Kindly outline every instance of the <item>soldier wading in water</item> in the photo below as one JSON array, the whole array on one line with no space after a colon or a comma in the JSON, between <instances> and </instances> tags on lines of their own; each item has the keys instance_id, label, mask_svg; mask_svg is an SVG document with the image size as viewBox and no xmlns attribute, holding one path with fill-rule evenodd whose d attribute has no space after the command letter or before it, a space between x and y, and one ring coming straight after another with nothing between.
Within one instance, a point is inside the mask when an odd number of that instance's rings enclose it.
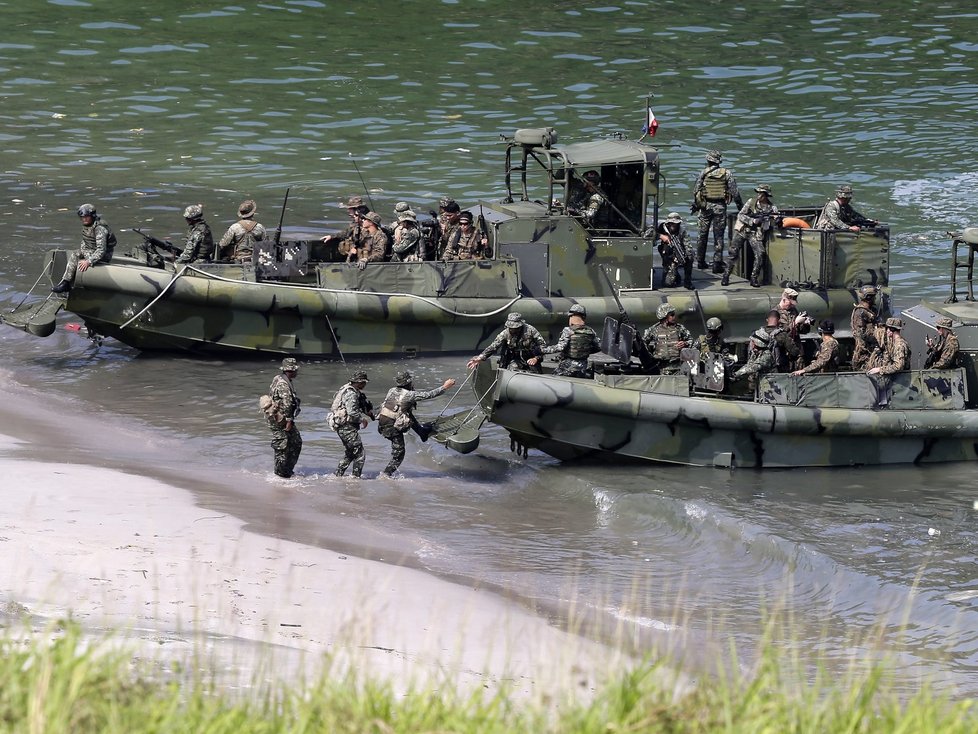
<instances>
[{"instance_id":1,"label":"soldier wading in water","mask_svg":"<svg viewBox=\"0 0 978 734\"><path fill-rule=\"evenodd\" d=\"M300 410L300 400L292 384L299 371L299 366L296 358L288 357L283 360L280 369L280 373L273 378L269 388L268 401L263 397L260 403L272 434L271 445L274 451L274 473L281 478L291 478L302 448L302 439L294 421Z\"/></svg>"},{"instance_id":2,"label":"soldier wading in water","mask_svg":"<svg viewBox=\"0 0 978 734\"><path fill-rule=\"evenodd\" d=\"M391 477L405 458L404 434L413 428L422 441L426 441L431 430L429 426L419 424L413 413L418 401L431 399L439 396L456 384L454 379L446 379L440 387L426 391L415 391L413 384L413 375L406 370L395 375L395 386L388 391L378 416L378 432L391 443L391 458L381 475Z\"/></svg>"},{"instance_id":3,"label":"soldier wading in water","mask_svg":"<svg viewBox=\"0 0 978 734\"><path fill-rule=\"evenodd\" d=\"M374 417L372 405L363 392L368 380L367 374L363 371L356 371L351 376L350 381L341 387L335 395L331 405L331 411L327 418L329 427L337 433L343 444L346 453L340 461L336 471L336 476L343 476L352 463L352 477L361 478L365 460L365 455L359 431L367 426Z\"/></svg>"}]
</instances>

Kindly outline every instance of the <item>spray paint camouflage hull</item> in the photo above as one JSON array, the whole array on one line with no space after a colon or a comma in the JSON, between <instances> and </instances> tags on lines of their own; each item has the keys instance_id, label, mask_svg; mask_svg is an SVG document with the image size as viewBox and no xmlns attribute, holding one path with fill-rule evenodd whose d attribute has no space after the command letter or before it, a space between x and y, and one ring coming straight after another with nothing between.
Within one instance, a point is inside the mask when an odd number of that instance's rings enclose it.
<instances>
[{"instance_id":1,"label":"spray paint camouflage hull","mask_svg":"<svg viewBox=\"0 0 978 734\"><path fill-rule=\"evenodd\" d=\"M592 380L528 374L482 365L474 388L490 421L504 427L519 445L540 450L559 459L635 460L703 466L772 468L808 466L817 467L968 461L978 460L978 411L965 409L966 388L964 370L906 372L886 384L857 372L796 378L779 374L761 382L759 401L690 395L687 376L628 376L598 375Z\"/></svg>"}]
</instances>

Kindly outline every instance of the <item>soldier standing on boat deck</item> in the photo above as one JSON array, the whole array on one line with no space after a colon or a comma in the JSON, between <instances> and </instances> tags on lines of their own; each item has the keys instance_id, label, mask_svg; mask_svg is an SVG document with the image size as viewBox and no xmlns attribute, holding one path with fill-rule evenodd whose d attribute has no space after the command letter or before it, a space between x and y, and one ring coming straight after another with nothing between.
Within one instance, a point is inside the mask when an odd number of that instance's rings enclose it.
<instances>
[{"instance_id":1,"label":"soldier standing on boat deck","mask_svg":"<svg viewBox=\"0 0 978 734\"><path fill-rule=\"evenodd\" d=\"M421 231L414 212L408 208L398 213L398 222L393 231L392 255L391 262L419 262L424 258L421 249Z\"/></svg>"},{"instance_id":2,"label":"soldier standing on boat deck","mask_svg":"<svg viewBox=\"0 0 978 734\"><path fill-rule=\"evenodd\" d=\"M269 387L269 395L277 406L277 412L266 414L266 419L272 434L271 446L274 452L274 473L281 478L291 478L302 448L302 439L294 421L300 410L300 400L292 384L300 368L295 358L289 357L282 360L279 374L275 375Z\"/></svg>"},{"instance_id":3,"label":"soldier standing on boat deck","mask_svg":"<svg viewBox=\"0 0 978 734\"><path fill-rule=\"evenodd\" d=\"M851 332L854 343L854 347L851 360L851 367L853 371L860 371L864 369L869 358L876 347L875 327L879 322L879 317L874 308L874 301L877 294L876 288L870 285L864 285L858 290L859 302L854 305L851 317Z\"/></svg>"},{"instance_id":4,"label":"soldier standing on boat deck","mask_svg":"<svg viewBox=\"0 0 978 734\"><path fill-rule=\"evenodd\" d=\"M362 240L362 217L370 210L364 204L361 196L351 196L345 203L341 203L339 206L346 208L350 224L345 230L337 234L325 236L320 240L324 243L336 243L337 253L345 258L348 254L351 248L359 247Z\"/></svg>"},{"instance_id":5,"label":"soldier standing on boat deck","mask_svg":"<svg viewBox=\"0 0 978 734\"><path fill-rule=\"evenodd\" d=\"M439 203L439 213L438 217L439 227L439 237L433 258L437 260L444 260L445 253L456 232L460 226L459 222L461 211L459 206L455 200L449 197L443 197Z\"/></svg>"},{"instance_id":6,"label":"soldier standing on boat deck","mask_svg":"<svg viewBox=\"0 0 978 734\"><path fill-rule=\"evenodd\" d=\"M256 250L256 243L264 240L266 231L264 227L254 219L257 209L256 201L248 199L242 202L238 210L239 220L230 226L218 244L219 261L243 264L253 264Z\"/></svg>"},{"instance_id":7,"label":"soldier standing on boat deck","mask_svg":"<svg viewBox=\"0 0 978 734\"><path fill-rule=\"evenodd\" d=\"M540 371L539 364L546 342L537 329L525 321L519 312L511 312L507 317L504 330L478 355L467 362L467 368L472 369L492 355L498 350L503 349L498 366L519 371Z\"/></svg>"},{"instance_id":8,"label":"soldier standing on boat deck","mask_svg":"<svg viewBox=\"0 0 978 734\"><path fill-rule=\"evenodd\" d=\"M384 262L387 245L387 234L381 229L382 219L376 212L368 212L362 219L363 232L360 246L351 248L347 257L347 262L356 262L362 270L368 262Z\"/></svg>"},{"instance_id":9,"label":"soldier standing on boat deck","mask_svg":"<svg viewBox=\"0 0 978 734\"><path fill-rule=\"evenodd\" d=\"M661 257L664 273L663 283L665 287L676 287L683 284L687 289L693 290L692 275L694 260L694 253L689 243L686 229L680 213L672 212L658 226L658 251ZM683 276L678 275L681 267L683 271Z\"/></svg>"},{"instance_id":10,"label":"soldier standing on boat deck","mask_svg":"<svg viewBox=\"0 0 978 734\"><path fill-rule=\"evenodd\" d=\"M600 343L595 331L585 323L587 310L581 304L573 304L568 310L569 325L564 328L556 344L542 348L542 354L560 354L561 360L553 373L558 376L589 378L593 377L593 373L588 363L588 356L600 351Z\"/></svg>"},{"instance_id":11,"label":"soldier standing on boat deck","mask_svg":"<svg viewBox=\"0 0 978 734\"><path fill-rule=\"evenodd\" d=\"M83 272L93 265L110 260L117 242L116 237L110 228L102 221L93 205L85 203L78 208L77 213L82 225L82 243L80 249L69 253L66 268L60 282L51 288L52 293L66 293L71 289L77 272Z\"/></svg>"},{"instance_id":12,"label":"soldier standing on boat deck","mask_svg":"<svg viewBox=\"0 0 978 734\"><path fill-rule=\"evenodd\" d=\"M771 345L774 355L774 359L772 371L781 372L790 372L795 368L801 357L801 353L799 345L792 337L788 330L781 325L781 312L777 309L771 309L767 315L765 325L763 329L771 338Z\"/></svg>"},{"instance_id":13,"label":"soldier standing on boat deck","mask_svg":"<svg viewBox=\"0 0 978 734\"><path fill-rule=\"evenodd\" d=\"M800 314L797 305L797 300L799 293L794 289L789 287L784 289L777 309L779 313L779 324L787 333L789 337L794 344L797 355L793 362L787 366L789 370L801 369L804 365L801 335L810 333L811 321L806 312Z\"/></svg>"},{"instance_id":14,"label":"soldier standing on boat deck","mask_svg":"<svg viewBox=\"0 0 978 734\"><path fill-rule=\"evenodd\" d=\"M665 303L658 306L656 313L658 323L648 328L643 334L642 338L648 350L657 361L659 365L660 374L677 374L680 369L680 351L692 344L692 335L686 327L678 323L676 319L676 308L670 304Z\"/></svg>"},{"instance_id":15,"label":"soldier standing on boat deck","mask_svg":"<svg viewBox=\"0 0 978 734\"><path fill-rule=\"evenodd\" d=\"M904 325L902 319L891 317L886 320L884 338L869 359L867 373L871 375L878 374L887 375L910 369L911 349L900 333Z\"/></svg>"},{"instance_id":16,"label":"soldier standing on boat deck","mask_svg":"<svg viewBox=\"0 0 978 734\"><path fill-rule=\"evenodd\" d=\"M814 228L824 230L838 230L847 229L854 232L859 232L863 228L876 226L879 222L867 218L853 209L850 203L854 192L849 184L843 184L837 189L836 198L828 202L823 208Z\"/></svg>"},{"instance_id":17,"label":"soldier standing on boat deck","mask_svg":"<svg viewBox=\"0 0 978 734\"><path fill-rule=\"evenodd\" d=\"M806 366L790 373L795 376L816 373L833 373L838 371L840 362L840 345L833 335L835 330L833 321L827 319L819 322L818 330L821 340L818 350L813 360Z\"/></svg>"},{"instance_id":18,"label":"soldier standing on boat deck","mask_svg":"<svg viewBox=\"0 0 978 734\"><path fill-rule=\"evenodd\" d=\"M474 219L472 212L464 211L459 214L459 226L453 234L444 254L444 260L474 260L485 259L488 255L488 241L484 234L474 227L473 223Z\"/></svg>"},{"instance_id":19,"label":"soldier standing on boat deck","mask_svg":"<svg viewBox=\"0 0 978 734\"><path fill-rule=\"evenodd\" d=\"M750 277L750 286L761 287L764 274L764 269L767 251L767 243L772 235L779 216L779 210L771 201L772 190L768 184L761 184L755 187L756 197L749 199L739 212L737 218L738 229L751 247L754 257L754 261Z\"/></svg>"},{"instance_id":20,"label":"soldier standing on boat deck","mask_svg":"<svg viewBox=\"0 0 978 734\"><path fill-rule=\"evenodd\" d=\"M330 426L338 435L344 447L345 453L338 465L335 475L339 477L344 475L347 469L352 465L352 477L361 478L365 460L365 455L359 431L367 426L374 417L372 405L363 392L368 380L366 372L359 370L352 374L349 382L342 386L334 396L328 420Z\"/></svg>"},{"instance_id":21,"label":"soldier standing on boat deck","mask_svg":"<svg viewBox=\"0 0 978 734\"><path fill-rule=\"evenodd\" d=\"M928 369L952 369L958 366L959 345L958 340L952 329L953 321L947 317L942 317L937 320L936 325L938 336L936 340L927 336L927 354L924 367Z\"/></svg>"},{"instance_id":22,"label":"soldier standing on boat deck","mask_svg":"<svg viewBox=\"0 0 978 734\"><path fill-rule=\"evenodd\" d=\"M183 214L188 226L188 232L185 242L185 247L179 256L174 261L175 265L199 262L211 262L214 256L215 248L213 237L210 228L203 218L203 208L201 204L193 204L186 207Z\"/></svg>"},{"instance_id":23,"label":"soldier standing on boat deck","mask_svg":"<svg viewBox=\"0 0 978 734\"><path fill-rule=\"evenodd\" d=\"M395 386L388 391L378 417L378 432L391 442L391 458L381 475L391 476L401 464L405 455L404 434L412 428L417 432L422 441L426 441L431 430L430 426L421 426L413 413L418 401L431 399L439 396L456 384L454 379L446 379L440 387L426 391L415 391L413 384L413 377L410 372L404 371L395 375Z\"/></svg>"},{"instance_id":24,"label":"soldier standing on boat deck","mask_svg":"<svg viewBox=\"0 0 978 734\"><path fill-rule=\"evenodd\" d=\"M724 238L727 224L726 215L727 205L734 201L739 210L743 205L742 198L739 192L735 178L730 170L720 166L722 155L719 150L710 150L706 157L706 166L698 176L693 188L693 202L690 212L698 214L697 266L701 269L707 269L706 252L710 229L713 229L714 249L712 264L712 271L717 274L724 272L725 264L723 260Z\"/></svg>"}]
</instances>

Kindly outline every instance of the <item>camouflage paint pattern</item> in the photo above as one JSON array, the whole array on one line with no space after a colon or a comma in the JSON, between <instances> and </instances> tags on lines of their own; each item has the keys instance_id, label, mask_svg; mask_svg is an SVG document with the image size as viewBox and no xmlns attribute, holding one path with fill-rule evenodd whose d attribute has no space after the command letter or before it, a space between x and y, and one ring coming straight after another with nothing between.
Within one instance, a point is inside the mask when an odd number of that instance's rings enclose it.
<instances>
[{"instance_id":1,"label":"camouflage paint pattern","mask_svg":"<svg viewBox=\"0 0 978 734\"><path fill-rule=\"evenodd\" d=\"M590 380L511 372L482 363L472 386L478 396L490 390L482 403L489 420L507 429L519 445L538 449L559 459L598 458L620 461L625 459L707 466L766 467L838 466L978 460L978 411L928 407L913 409L889 406L883 409L828 407L804 407L689 395L688 376L599 376ZM917 377L931 400L947 392L946 406L957 405L955 395L964 383L960 371L935 372ZM781 380L844 379L843 373L795 378L779 374Z\"/></svg>"}]
</instances>

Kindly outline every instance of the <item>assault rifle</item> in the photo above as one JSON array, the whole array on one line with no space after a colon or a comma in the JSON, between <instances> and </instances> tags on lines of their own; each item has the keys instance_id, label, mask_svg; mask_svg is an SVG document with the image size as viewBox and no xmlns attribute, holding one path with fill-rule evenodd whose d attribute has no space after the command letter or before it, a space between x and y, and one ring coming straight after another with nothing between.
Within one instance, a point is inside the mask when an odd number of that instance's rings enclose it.
<instances>
[{"instance_id":1,"label":"assault rifle","mask_svg":"<svg viewBox=\"0 0 978 734\"><path fill-rule=\"evenodd\" d=\"M132 231L140 235L146 244L151 245L159 249L162 249L178 256L182 253L183 250L168 240L162 240L147 234L138 228L133 228Z\"/></svg>"}]
</instances>

